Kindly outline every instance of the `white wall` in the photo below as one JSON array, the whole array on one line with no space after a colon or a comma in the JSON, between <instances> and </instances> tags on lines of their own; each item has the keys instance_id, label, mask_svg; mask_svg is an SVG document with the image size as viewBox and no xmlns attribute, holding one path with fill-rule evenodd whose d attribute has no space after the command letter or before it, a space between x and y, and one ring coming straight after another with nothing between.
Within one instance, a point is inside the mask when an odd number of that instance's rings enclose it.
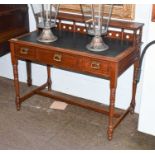
<instances>
[{"instance_id":1,"label":"white wall","mask_svg":"<svg viewBox=\"0 0 155 155\"><path fill-rule=\"evenodd\" d=\"M104 80L99 78L92 77L80 74L64 71L57 69L52 68L52 78L53 86L52 84L53 89L59 91L73 95L82 97L84 98L93 100L98 101L102 103L109 103L109 81ZM131 98L131 89L133 73L133 67L130 67L118 80L118 84L116 100L116 106L123 109L127 108L130 102ZM137 4L136 7L135 17L135 21L145 23L143 34L143 41L146 43L148 38L150 14L151 5L143 5ZM46 68L40 65L33 64L32 68L33 84L35 85L39 85L46 81ZM0 66L4 66L5 67L1 67L0 74L0 76L6 77L11 79L13 78L12 71L12 67L10 61L10 54L8 54L0 59ZM24 62L20 62L19 65L19 77L20 81L24 82L26 81L26 77L25 64ZM138 86L137 94L136 101L137 99L136 112L139 112L142 92L141 93L142 88L143 78L142 80ZM29 10L30 12L30 26L31 30L35 30L35 24L33 16L31 10Z\"/></svg>"},{"instance_id":2,"label":"white wall","mask_svg":"<svg viewBox=\"0 0 155 155\"><path fill-rule=\"evenodd\" d=\"M155 45L152 45L147 51L145 57L144 74L142 92L142 97L140 111L139 119L138 130L149 134L155 135L155 102L154 104L155 100ZM151 22L151 20L149 20L149 27L148 32L149 36L148 41L150 41L155 40L155 23Z\"/></svg>"}]
</instances>

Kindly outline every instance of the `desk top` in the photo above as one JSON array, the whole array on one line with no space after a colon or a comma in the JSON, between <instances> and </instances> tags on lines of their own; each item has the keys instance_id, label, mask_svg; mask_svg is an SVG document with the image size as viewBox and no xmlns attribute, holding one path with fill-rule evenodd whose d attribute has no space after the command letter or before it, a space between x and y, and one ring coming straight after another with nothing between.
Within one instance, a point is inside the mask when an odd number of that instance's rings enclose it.
<instances>
[{"instance_id":1,"label":"desk top","mask_svg":"<svg viewBox=\"0 0 155 155\"><path fill-rule=\"evenodd\" d=\"M93 37L88 35L79 33L75 33L67 31L53 30L53 32L58 38L58 40L54 42L50 43L42 43L37 41L37 37L39 33L38 31L35 31L24 36L18 38L18 40L24 41L28 42L45 46L64 48L62 49L69 49L73 51L71 52L78 51L79 51L83 53L91 53L96 55L100 55L110 57L115 57L117 56L130 47L132 47L132 42L126 41L117 40L117 39L104 38L105 43L109 46L109 49L105 51L101 52L93 52L86 49L86 45L91 41L92 38Z\"/></svg>"}]
</instances>

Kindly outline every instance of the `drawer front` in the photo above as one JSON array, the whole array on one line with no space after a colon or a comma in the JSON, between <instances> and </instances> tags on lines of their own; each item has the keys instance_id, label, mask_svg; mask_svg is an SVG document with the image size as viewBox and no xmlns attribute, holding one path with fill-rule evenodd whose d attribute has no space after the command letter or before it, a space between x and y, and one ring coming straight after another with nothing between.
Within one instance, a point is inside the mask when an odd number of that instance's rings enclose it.
<instances>
[{"instance_id":1,"label":"drawer front","mask_svg":"<svg viewBox=\"0 0 155 155\"><path fill-rule=\"evenodd\" d=\"M36 54L37 52L37 57L38 61L43 63L53 65L53 66L67 69L76 69L74 70L78 69L79 58L76 56L71 54L65 53L54 51L46 51L48 50L44 51L46 50L37 49Z\"/></svg>"},{"instance_id":2,"label":"drawer front","mask_svg":"<svg viewBox=\"0 0 155 155\"><path fill-rule=\"evenodd\" d=\"M31 47L32 46L19 45L15 45L15 55L20 58L25 59L31 60L35 60L36 58L35 48Z\"/></svg>"},{"instance_id":3,"label":"drawer front","mask_svg":"<svg viewBox=\"0 0 155 155\"><path fill-rule=\"evenodd\" d=\"M86 58L82 58L81 65L80 65L84 72L87 72L95 75L104 76L102 75L108 76L109 74L109 67L108 62L101 60L91 58L87 58L86 56Z\"/></svg>"}]
</instances>

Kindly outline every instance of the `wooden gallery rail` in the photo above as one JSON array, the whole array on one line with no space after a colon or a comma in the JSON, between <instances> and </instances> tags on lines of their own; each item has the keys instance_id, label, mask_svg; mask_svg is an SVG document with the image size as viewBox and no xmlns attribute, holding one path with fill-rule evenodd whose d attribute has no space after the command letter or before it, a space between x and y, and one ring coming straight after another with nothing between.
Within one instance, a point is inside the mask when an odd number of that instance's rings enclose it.
<instances>
[{"instance_id":1,"label":"wooden gallery rail","mask_svg":"<svg viewBox=\"0 0 155 155\"><path fill-rule=\"evenodd\" d=\"M110 48L106 51L98 53L88 51L85 47L88 42L89 44L91 37L86 34L86 30L81 16L79 15L72 15L60 13L59 15L56 29L54 31L55 35L57 35L59 39L55 42L49 44L41 43L37 42L36 38L39 32L35 31L19 37L11 39L10 42L12 61L14 75L14 79L16 95L16 106L17 110L20 110L21 104L23 101L35 94L37 94L48 97L63 101L99 112L108 115L109 120L108 127L108 139L111 140L112 136L114 130L127 114L134 111L135 103L135 96L137 84L135 81L135 77L137 76L137 68L139 63L142 32L143 24L139 23L118 21L111 21L109 29L107 35L104 40L108 44ZM51 90L51 77L50 66L62 69L89 75L95 76L106 79L110 81L110 102L109 109L107 110L100 106L84 102L81 103L78 98L61 95L52 91ZM41 64L47 65L47 82L41 86L35 89L29 93L23 96L21 96L19 88L18 69L18 60L21 60L35 62ZM120 113L116 112L115 103L115 97L118 77L132 65L134 65L134 72L133 81L132 96L131 103L129 107L124 113ZM48 86L48 91L42 90Z\"/></svg>"}]
</instances>

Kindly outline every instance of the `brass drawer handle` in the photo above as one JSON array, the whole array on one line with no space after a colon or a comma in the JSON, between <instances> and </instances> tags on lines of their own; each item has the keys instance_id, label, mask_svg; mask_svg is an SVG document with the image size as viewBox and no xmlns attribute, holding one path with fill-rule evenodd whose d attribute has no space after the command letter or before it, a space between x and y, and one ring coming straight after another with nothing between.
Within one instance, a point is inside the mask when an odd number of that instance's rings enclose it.
<instances>
[{"instance_id":1,"label":"brass drawer handle","mask_svg":"<svg viewBox=\"0 0 155 155\"><path fill-rule=\"evenodd\" d=\"M59 62L61 62L62 55L57 53L55 54L54 55L53 60Z\"/></svg>"},{"instance_id":2,"label":"brass drawer handle","mask_svg":"<svg viewBox=\"0 0 155 155\"><path fill-rule=\"evenodd\" d=\"M26 54L24 55L28 54L29 48L22 47L21 49L20 47L20 53L22 54Z\"/></svg>"},{"instance_id":3,"label":"brass drawer handle","mask_svg":"<svg viewBox=\"0 0 155 155\"><path fill-rule=\"evenodd\" d=\"M100 69L100 63L95 61L92 61L91 66L92 69Z\"/></svg>"}]
</instances>

